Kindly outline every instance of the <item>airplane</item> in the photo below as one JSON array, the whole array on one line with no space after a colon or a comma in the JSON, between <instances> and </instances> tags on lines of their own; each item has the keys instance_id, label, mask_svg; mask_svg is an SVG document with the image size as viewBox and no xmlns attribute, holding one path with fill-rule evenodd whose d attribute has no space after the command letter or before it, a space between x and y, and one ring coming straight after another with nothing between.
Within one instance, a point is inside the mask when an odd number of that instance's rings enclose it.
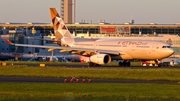
<instances>
[{"instance_id":1,"label":"airplane","mask_svg":"<svg viewBox=\"0 0 180 101\"><path fill-rule=\"evenodd\" d=\"M119 66L129 66L131 65L130 60L139 60L146 61L150 60L156 62L158 66L161 66L160 63L161 60L170 56L174 53L174 51L171 46L167 43L161 41L149 40L128 39L120 39L122 38L116 39L106 39L100 38L96 39L76 38L70 33L64 22L58 13L55 8L50 8L50 12L52 20L55 35L56 39L54 41L60 46L44 46L40 45L20 44L12 43L12 42L6 39L5 40L8 44L18 46L29 47L42 48L46 48L50 49L47 51L60 50L60 52L70 52L73 54L77 54L83 56L88 57L89 62L89 66L97 66L107 64L113 61L114 60L118 60L119 62Z\"/></svg>"}]
</instances>

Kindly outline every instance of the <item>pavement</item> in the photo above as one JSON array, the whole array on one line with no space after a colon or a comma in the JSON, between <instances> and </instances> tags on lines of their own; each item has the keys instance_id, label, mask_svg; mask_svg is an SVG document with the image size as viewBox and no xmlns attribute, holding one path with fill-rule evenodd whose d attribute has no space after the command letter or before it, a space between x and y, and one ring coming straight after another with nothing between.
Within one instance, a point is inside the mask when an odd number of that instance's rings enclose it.
<instances>
[{"instance_id":1,"label":"pavement","mask_svg":"<svg viewBox=\"0 0 180 101\"><path fill-rule=\"evenodd\" d=\"M91 78L87 79L77 78L79 80L76 82L77 81L71 82L71 78L47 78L31 77L10 77L0 76L0 82L23 82L34 83L32 82L37 83L123 83L136 84L138 83L145 84L149 83L154 84L179 84L180 82L175 81L171 81L155 80L120 80L104 79L89 79Z\"/></svg>"}]
</instances>

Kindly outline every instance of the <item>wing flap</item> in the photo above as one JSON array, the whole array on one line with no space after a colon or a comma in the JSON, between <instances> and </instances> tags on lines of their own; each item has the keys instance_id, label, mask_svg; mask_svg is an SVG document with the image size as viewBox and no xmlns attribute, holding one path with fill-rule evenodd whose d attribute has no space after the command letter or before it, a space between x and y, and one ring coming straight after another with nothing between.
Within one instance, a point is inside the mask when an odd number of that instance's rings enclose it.
<instances>
[{"instance_id":1,"label":"wing flap","mask_svg":"<svg viewBox=\"0 0 180 101\"><path fill-rule=\"evenodd\" d=\"M56 50L53 48L49 48L48 51L49 52L54 51L52 50Z\"/></svg>"}]
</instances>

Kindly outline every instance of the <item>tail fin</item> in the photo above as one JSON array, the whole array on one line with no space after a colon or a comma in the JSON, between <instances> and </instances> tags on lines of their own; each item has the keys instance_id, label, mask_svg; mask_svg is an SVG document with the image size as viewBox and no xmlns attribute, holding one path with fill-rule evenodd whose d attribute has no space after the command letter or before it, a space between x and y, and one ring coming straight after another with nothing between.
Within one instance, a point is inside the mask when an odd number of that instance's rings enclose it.
<instances>
[{"instance_id":1,"label":"tail fin","mask_svg":"<svg viewBox=\"0 0 180 101\"><path fill-rule=\"evenodd\" d=\"M65 37L66 38L73 38L72 34L70 33L64 22L60 16L55 8L50 8L50 10L53 26L55 35L57 39Z\"/></svg>"}]
</instances>

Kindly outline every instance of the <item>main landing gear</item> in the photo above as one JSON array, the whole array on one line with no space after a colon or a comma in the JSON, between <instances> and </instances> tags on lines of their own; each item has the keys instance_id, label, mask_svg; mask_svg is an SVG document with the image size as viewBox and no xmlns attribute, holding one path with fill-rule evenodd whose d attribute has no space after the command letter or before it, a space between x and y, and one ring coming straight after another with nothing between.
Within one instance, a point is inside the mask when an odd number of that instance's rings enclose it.
<instances>
[{"instance_id":1,"label":"main landing gear","mask_svg":"<svg viewBox=\"0 0 180 101\"><path fill-rule=\"evenodd\" d=\"M92 62L89 62L89 67L94 67L92 66L97 67L102 66L100 65Z\"/></svg>"},{"instance_id":2,"label":"main landing gear","mask_svg":"<svg viewBox=\"0 0 180 101\"><path fill-rule=\"evenodd\" d=\"M123 66L129 67L131 65L130 61L126 60L122 61L120 61L119 64L120 67Z\"/></svg>"}]
</instances>

